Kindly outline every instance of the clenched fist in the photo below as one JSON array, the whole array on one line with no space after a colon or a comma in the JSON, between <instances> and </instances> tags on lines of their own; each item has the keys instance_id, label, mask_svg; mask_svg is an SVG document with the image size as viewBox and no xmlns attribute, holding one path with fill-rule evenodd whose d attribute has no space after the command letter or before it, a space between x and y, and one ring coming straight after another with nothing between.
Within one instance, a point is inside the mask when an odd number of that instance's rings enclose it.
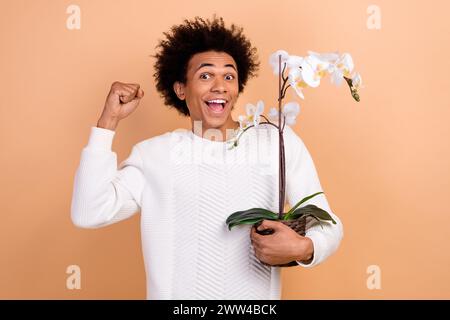
<instances>
[{"instance_id":1,"label":"clenched fist","mask_svg":"<svg viewBox=\"0 0 450 320\"><path fill-rule=\"evenodd\" d=\"M115 81L112 85L109 93L106 99L105 105L101 116L97 123L97 127L113 130L115 130L120 120L124 119L136 109L139 104L140 100L144 95L144 91L141 89L139 84L128 84Z\"/></svg>"}]
</instances>

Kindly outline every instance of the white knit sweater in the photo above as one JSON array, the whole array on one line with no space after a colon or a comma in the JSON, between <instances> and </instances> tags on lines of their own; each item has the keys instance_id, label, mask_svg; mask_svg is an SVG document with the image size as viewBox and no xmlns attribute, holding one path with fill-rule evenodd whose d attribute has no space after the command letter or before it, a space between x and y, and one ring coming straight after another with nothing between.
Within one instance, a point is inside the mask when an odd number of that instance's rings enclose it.
<instances>
[{"instance_id":1,"label":"white knit sweater","mask_svg":"<svg viewBox=\"0 0 450 320\"><path fill-rule=\"evenodd\" d=\"M112 141L116 132L92 126L87 146L82 150L80 163L75 175L71 212L72 221L76 226L84 228L96 228L106 226L130 217L137 212L141 211L141 236L147 280L147 299L281 299L280 268L265 266L258 261L254 254L250 239L250 225L240 225L228 230L224 220L233 212L258 207L278 212L278 130L270 126L262 125L244 132L238 147L228 151L229 144L201 137L188 130L175 130L140 142L133 146L129 157L117 166L117 154L112 151ZM286 153L286 197L291 206L306 196L322 190L312 158L302 140L290 127L286 126L284 133ZM314 204L329 212L338 223L334 224L323 222L323 229L316 223L309 224L306 236L311 237L314 247L314 259L309 265L299 263L301 267L309 268L319 264L336 251L343 236L342 222L331 210L324 194L319 194L302 205Z\"/></svg>"}]
</instances>

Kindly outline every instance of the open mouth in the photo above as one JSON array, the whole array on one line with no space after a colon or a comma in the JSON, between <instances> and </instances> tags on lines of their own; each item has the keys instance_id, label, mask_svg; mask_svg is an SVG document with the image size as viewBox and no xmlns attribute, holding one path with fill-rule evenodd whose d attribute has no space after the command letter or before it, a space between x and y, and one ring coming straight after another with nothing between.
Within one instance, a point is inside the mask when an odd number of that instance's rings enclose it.
<instances>
[{"instance_id":1,"label":"open mouth","mask_svg":"<svg viewBox=\"0 0 450 320\"><path fill-rule=\"evenodd\" d=\"M205 101L205 103L208 107L208 109L214 113L219 113L219 114L223 112L227 103L227 101L223 99L212 99L214 100L209 100Z\"/></svg>"}]
</instances>

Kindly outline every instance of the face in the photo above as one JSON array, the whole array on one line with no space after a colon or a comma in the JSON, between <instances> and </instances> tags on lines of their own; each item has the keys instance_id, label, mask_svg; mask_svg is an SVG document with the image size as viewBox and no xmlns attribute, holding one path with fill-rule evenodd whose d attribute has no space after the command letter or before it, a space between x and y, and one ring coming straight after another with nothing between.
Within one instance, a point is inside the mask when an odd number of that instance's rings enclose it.
<instances>
[{"instance_id":1,"label":"face","mask_svg":"<svg viewBox=\"0 0 450 320\"><path fill-rule=\"evenodd\" d=\"M237 128L239 124L231 119L231 111L238 97L238 77L236 61L229 54L222 52L208 51L193 55L188 64L185 84L178 82L174 83L174 90L179 98L186 101L187 106L189 110L192 124L196 121L202 121L202 129L204 131L211 128L218 129L225 133L225 129Z\"/></svg>"}]
</instances>

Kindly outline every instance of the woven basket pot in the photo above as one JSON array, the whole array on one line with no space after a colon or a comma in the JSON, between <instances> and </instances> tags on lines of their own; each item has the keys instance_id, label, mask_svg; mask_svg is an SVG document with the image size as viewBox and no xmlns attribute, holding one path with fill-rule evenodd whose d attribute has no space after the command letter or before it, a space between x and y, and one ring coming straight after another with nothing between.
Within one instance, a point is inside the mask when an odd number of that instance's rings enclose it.
<instances>
[{"instance_id":1,"label":"woven basket pot","mask_svg":"<svg viewBox=\"0 0 450 320\"><path fill-rule=\"evenodd\" d=\"M302 236L305 236L306 230L306 217L301 217L296 219L290 220L276 220L281 222L289 227ZM260 261L263 265L277 267L287 267L296 266L299 264L295 261L292 261L288 263L284 264L274 265L270 265ZM263 235L268 235L273 233L275 231L272 229L267 229L260 231L256 230L257 233ZM256 228L263 222L261 221L259 222L254 224L255 228Z\"/></svg>"}]
</instances>

